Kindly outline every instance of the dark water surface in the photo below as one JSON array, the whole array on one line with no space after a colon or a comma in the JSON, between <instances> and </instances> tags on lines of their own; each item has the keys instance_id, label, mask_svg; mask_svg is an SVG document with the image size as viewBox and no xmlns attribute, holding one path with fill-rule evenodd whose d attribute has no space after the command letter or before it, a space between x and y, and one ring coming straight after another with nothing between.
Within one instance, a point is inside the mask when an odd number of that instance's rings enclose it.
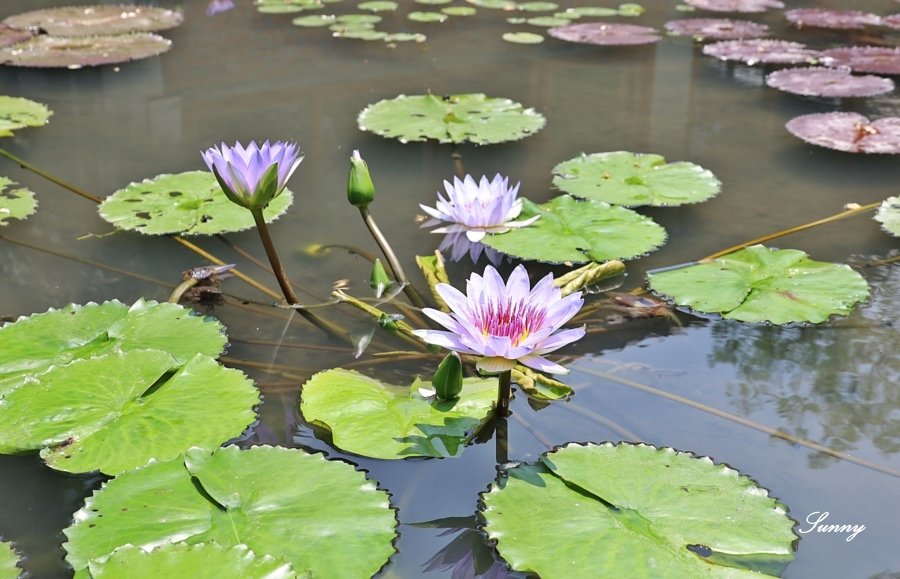
<instances>
[{"instance_id":1,"label":"dark water surface","mask_svg":"<svg viewBox=\"0 0 900 579\"><path fill-rule=\"evenodd\" d=\"M689 160L712 170L724 183L723 193L708 203L682 208L642 210L667 228L670 242L649 257L630 263L626 289L640 284L645 270L689 261L742 241L838 212L846 202L871 203L899 193L900 163L893 156L856 156L807 146L782 127L794 115L842 109L880 116L900 114L897 92L867 100L804 99L764 87L764 70L704 58L689 39L666 38L656 46L606 49L549 41L537 46L508 45L499 36L514 29L503 13L482 8L477 16L428 25L405 23L401 12L386 16L386 28L426 31L429 41L389 48L380 43L329 39L327 30L294 28L290 15L261 15L245 0L230 12L207 18L205 1L188 0L184 26L165 33L175 44L167 55L114 68L47 71L0 68L0 93L45 102L55 113L47 128L22 130L0 146L98 195L157 174L204 168L198 152L221 140L296 139L307 156L290 183L297 202L272 228L294 280L318 295L327 295L334 280L348 278L357 294L367 295L368 263L341 251L315 258L300 251L312 242L373 245L344 194L349 153L359 147L370 165L379 192L373 211L418 281L411 255L433 251L440 239L415 225L418 203L432 203L442 180L452 176L451 147L428 143L403 144L358 131L355 117L366 104L401 94L478 92L513 98L547 115L548 127L530 139L497 146L461 148L468 173L502 173L522 182L522 194L539 201L551 198L550 168L578 154L617 150L661 153L671 160ZM710 456L753 477L791 508L801 522L813 511L830 511L830 522L864 524L866 529L849 543L842 534L805 534L786 577L897 577L900 570L900 480L829 456L622 383L629 380L684 397L896 470L900 468L900 370L897 323L900 277L897 264L861 270L873 284L873 298L851 317L815 328L773 328L682 316L682 328L663 320L624 321L565 350L575 397L535 411L519 394L509 425L509 458L530 461L551 446L571 441L636 440ZM320 449L359 465L391 492L401 522L398 549L382 577L451 577L450 566L427 563L458 534L412 524L446 517L463 526L476 510L477 495L495 478L494 441L472 446L458 459L385 462L346 455L319 439L295 414L299 384L313 372L354 361L350 352L326 352L287 346L328 342L315 330L226 304L210 311L229 328L229 357L282 367L282 375L245 367L264 391L261 422L241 444L266 443ZM171 240L111 232L92 204L0 158L0 172L37 192L41 204L36 215L0 230L10 238L177 284L181 271L203 262ZM60 532L101 478L70 477L45 468L36 456L0 456L0 537L17 542L32 577L66 576ZM167 298L168 288L0 240L0 315L25 315L74 302ZM898 245L866 215L779 240L772 245L806 250L816 259L848 262L888 256ZM806 39L819 48L848 42L840 32L787 32L777 11L753 19L771 24L777 37ZM431 364L363 367L376 377L408 383L414 373L430 374ZM627 22L656 26L682 15L671 1L647 1L648 14ZM896 12L900 5L884 0L791 3L791 7L826 6ZM66 4L56 0L3 0L0 18L33 8ZM218 239L199 240L205 248L265 279ZM227 236L233 243L263 257L253 231ZM261 301L268 299L234 279L225 291ZM465 263L450 268L458 285L473 267ZM335 312L339 320L360 329L368 322ZM351 12L349 1L336 10Z\"/></svg>"}]
</instances>

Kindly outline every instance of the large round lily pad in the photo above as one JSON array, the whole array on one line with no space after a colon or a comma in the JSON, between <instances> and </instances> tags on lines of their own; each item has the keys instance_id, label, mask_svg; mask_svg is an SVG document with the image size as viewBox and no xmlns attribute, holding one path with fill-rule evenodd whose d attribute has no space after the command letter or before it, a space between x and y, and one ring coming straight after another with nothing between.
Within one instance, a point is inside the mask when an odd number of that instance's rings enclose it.
<instances>
[{"instance_id":1,"label":"large round lily pad","mask_svg":"<svg viewBox=\"0 0 900 579\"><path fill-rule=\"evenodd\" d=\"M52 113L45 105L30 100L25 98L5 96L0 96L0 137L13 136L12 131L26 127L37 127L45 125Z\"/></svg>"},{"instance_id":2,"label":"large round lily pad","mask_svg":"<svg viewBox=\"0 0 900 579\"><path fill-rule=\"evenodd\" d=\"M851 47L842 47L829 49L822 52L823 62L829 66L836 67L849 67L855 72L878 74L900 75L900 47L855 46Z\"/></svg>"},{"instance_id":3,"label":"large round lily pad","mask_svg":"<svg viewBox=\"0 0 900 579\"><path fill-rule=\"evenodd\" d=\"M174 28L183 22L182 12L152 6L122 5L68 6L35 10L7 17L2 23L14 29L40 31L53 36L61 37L107 35L117 35L132 32L151 32Z\"/></svg>"},{"instance_id":4,"label":"large round lily pad","mask_svg":"<svg viewBox=\"0 0 900 579\"><path fill-rule=\"evenodd\" d=\"M770 73L766 78L767 85L783 91L806 96L820 96L834 98L868 97L886 93L894 90L894 83L889 79L872 75L862 76L853 76L847 68L837 69L822 67L784 69Z\"/></svg>"},{"instance_id":5,"label":"large round lily pad","mask_svg":"<svg viewBox=\"0 0 900 579\"><path fill-rule=\"evenodd\" d=\"M252 382L238 370L224 368L208 356L198 354L181 367L169 353L156 350L134 350L113 353L54 367L6 395L0 408L0 453L11 453L42 449L41 455L52 468L75 473L97 471L112 475L147 464L152 459L162 461L171 460L193 446L212 448L240 435L256 418L253 408L259 401L259 394Z\"/></svg>"},{"instance_id":6,"label":"large round lily pad","mask_svg":"<svg viewBox=\"0 0 900 579\"><path fill-rule=\"evenodd\" d=\"M11 180L4 177L0 177L0 226L7 224L10 219L22 220L34 213L37 206L37 203L34 197L34 193L24 188L12 187L16 184Z\"/></svg>"},{"instance_id":7,"label":"large round lily pad","mask_svg":"<svg viewBox=\"0 0 900 579\"><path fill-rule=\"evenodd\" d=\"M405 142L435 139L442 143L460 143L491 144L521 139L540 130L546 122L542 115L509 99L488 97L483 94L464 94L441 97L429 94L408 96L401 95L393 99L380 101L365 108L359 115L358 122L360 129Z\"/></svg>"},{"instance_id":8,"label":"large round lily pad","mask_svg":"<svg viewBox=\"0 0 900 579\"><path fill-rule=\"evenodd\" d=\"M6 46L23 42L31 38L32 34L30 31L17 30L0 23L0 47Z\"/></svg>"},{"instance_id":9,"label":"large round lily pad","mask_svg":"<svg viewBox=\"0 0 900 579\"><path fill-rule=\"evenodd\" d=\"M553 37L570 42L608 46L618 46L651 44L660 40L661 36L657 29L650 27L618 23L581 23L549 28L548 33Z\"/></svg>"},{"instance_id":10,"label":"large round lily pad","mask_svg":"<svg viewBox=\"0 0 900 579\"><path fill-rule=\"evenodd\" d=\"M688 18L666 22L664 27L667 31L673 34L690 36L700 39L725 40L762 37L769 35L769 29L767 25L745 20L736 20L720 18Z\"/></svg>"},{"instance_id":11,"label":"large round lily pad","mask_svg":"<svg viewBox=\"0 0 900 579\"><path fill-rule=\"evenodd\" d=\"M423 397L419 392L421 383L418 379L410 386L393 386L350 370L333 369L315 374L302 388L301 410L306 421L329 430L334 444L345 451L380 459L398 459L413 456L452 457L459 455L465 445L491 416L493 405L497 398L498 382L496 378L470 378L465 380L459 399L446 401Z\"/></svg>"},{"instance_id":12,"label":"large round lily pad","mask_svg":"<svg viewBox=\"0 0 900 579\"><path fill-rule=\"evenodd\" d=\"M685 4L692 7L711 11L724 12L759 13L773 8L777 9L784 8L784 4L779 0L684 0Z\"/></svg>"},{"instance_id":13,"label":"large round lily pad","mask_svg":"<svg viewBox=\"0 0 900 579\"><path fill-rule=\"evenodd\" d=\"M743 62L749 65L754 65L759 63L768 64L791 64L814 63L821 58L821 53L811 49L801 43L780 40L758 39L746 39L740 40L722 41L704 46L703 53L721 60Z\"/></svg>"},{"instance_id":14,"label":"large round lily pad","mask_svg":"<svg viewBox=\"0 0 900 579\"><path fill-rule=\"evenodd\" d=\"M743 249L710 262L648 274L649 287L654 291L668 296L681 306L688 306L699 312L722 314L723 318L749 322L766 322L781 324L826 321L831 315L848 314L857 303L867 298L869 294L868 285L861 275L846 265L813 261L802 251L790 249L778 250L757 245Z\"/></svg>"},{"instance_id":15,"label":"large round lily pad","mask_svg":"<svg viewBox=\"0 0 900 579\"><path fill-rule=\"evenodd\" d=\"M861 29L866 26L877 25L881 24L881 19L878 15L854 10L845 10L818 8L799 8L786 11L785 16L788 21L798 28L809 27L835 29Z\"/></svg>"},{"instance_id":16,"label":"large round lily pad","mask_svg":"<svg viewBox=\"0 0 900 579\"><path fill-rule=\"evenodd\" d=\"M7 542L0 542L0 579L17 579L20 575L22 570L17 567L18 557L11 544Z\"/></svg>"},{"instance_id":17,"label":"large round lily pad","mask_svg":"<svg viewBox=\"0 0 900 579\"><path fill-rule=\"evenodd\" d=\"M861 153L900 154L900 117L887 117L871 121L861 114L846 112L835 112L804 115L791 119L786 125L787 130L797 137L811 144L846 152Z\"/></svg>"},{"instance_id":18,"label":"large round lily pad","mask_svg":"<svg viewBox=\"0 0 900 579\"><path fill-rule=\"evenodd\" d=\"M101 217L121 229L136 231L149 235L172 234L190 235L213 234L244 230L254 227L254 221L250 212L228 200L213 174L207 171L193 171L177 174L165 174L137 183L133 183L107 197L99 207ZM267 222L273 221L283 214L292 203L293 197L289 190L285 190L282 194L275 198L264 211Z\"/></svg>"},{"instance_id":19,"label":"large round lily pad","mask_svg":"<svg viewBox=\"0 0 900 579\"><path fill-rule=\"evenodd\" d=\"M882 223L883 229L895 237L900 237L900 196L894 196L885 200L876 212L875 219Z\"/></svg>"},{"instance_id":20,"label":"large round lily pad","mask_svg":"<svg viewBox=\"0 0 900 579\"><path fill-rule=\"evenodd\" d=\"M515 570L536 574L545 579L595 576L598 570L610 577L763 577L755 571L777 573L793 559L794 523L782 505L748 477L702 456L644 445L571 444L544 454L536 465L520 465L510 469L482 495L482 512L488 537L497 541L497 550Z\"/></svg>"},{"instance_id":21,"label":"large round lily pad","mask_svg":"<svg viewBox=\"0 0 900 579\"><path fill-rule=\"evenodd\" d=\"M192 545L213 541L228 549L243 544L259 555L268 555L291 564L298 574L308 573L313 577L370 577L382 567L394 551L396 519L387 494L347 463L327 460L320 454L309 454L297 449L257 447L244 451L232 446L212 452L192 448L182 460L154 464L118 475L85 501L85 506L74 515L74 523L65 530L67 560L77 572L88 567L90 561L104 561L116 548L129 544L146 549L182 541Z\"/></svg>"},{"instance_id":22,"label":"large round lily pad","mask_svg":"<svg viewBox=\"0 0 900 579\"><path fill-rule=\"evenodd\" d=\"M166 578L179 577L229 579L292 579L298 577L293 571L291 565L267 555L258 556L245 545L237 545L227 549L215 543L206 543L191 545L184 543L166 543L149 551L130 545L116 549L106 561L91 561L89 567L91 579L131 579L137 577L153 577Z\"/></svg>"},{"instance_id":23,"label":"large round lily pad","mask_svg":"<svg viewBox=\"0 0 900 579\"><path fill-rule=\"evenodd\" d=\"M689 162L666 163L664 156L653 154L639 154L621 151L578 156L553 167L553 184L561 190L575 196L630 207L646 205L659 206L675 206L704 201L718 194L721 189L721 182L708 170Z\"/></svg>"},{"instance_id":24,"label":"large round lily pad","mask_svg":"<svg viewBox=\"0 0 900 579\"><path fill-rule=\"evenodd\" d=\"M79 37L57 37L46 35L38 35L25 42L0 48L0 64L23 67L78 69L87 66L121 63L156 56L170 50L171 41L152 33L132 33L131 34Z\"/></svg>"},{"instance_id":25,"label":"large round lily pad","mask_svg":"<svg viewBox=\"0 0 900 579\"><path fill-rule=\"evenodd\" d=\"M490 235L483 239L484 244L506 254L525 259L556 263L580 263L635 258L651 251L663 244L666 238L666 231L651 219L628 209L593 200L579 201L568 195L561 195L540 206L526 200L521 217L526 218L541 214L540 218L533 224L527 227L514 229L501 235Z\"/></svg>"}]
</instances>

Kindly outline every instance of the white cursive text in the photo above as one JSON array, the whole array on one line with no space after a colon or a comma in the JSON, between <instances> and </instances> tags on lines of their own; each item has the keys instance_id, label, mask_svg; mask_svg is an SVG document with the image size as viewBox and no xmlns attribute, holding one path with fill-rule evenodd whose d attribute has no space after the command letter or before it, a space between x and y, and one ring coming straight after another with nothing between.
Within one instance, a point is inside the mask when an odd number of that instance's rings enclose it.
<instances>
[{"instance_id":1,"label":"white cursive text","mask_svg":"<svg viewBox=\"0 0 900 579\"><path fill-rule=\"evenodd\" d=\"M849 533L846 539L847 543L851 541L860 533L866 529L866 526L861 524L822 524L829 516L829 512L820 512L816 511L809 514L806 519L806 523L811 526L806 529L799 529L800 534L805 534L814 531L822 533Z\"/></svg>"}]
</instances>

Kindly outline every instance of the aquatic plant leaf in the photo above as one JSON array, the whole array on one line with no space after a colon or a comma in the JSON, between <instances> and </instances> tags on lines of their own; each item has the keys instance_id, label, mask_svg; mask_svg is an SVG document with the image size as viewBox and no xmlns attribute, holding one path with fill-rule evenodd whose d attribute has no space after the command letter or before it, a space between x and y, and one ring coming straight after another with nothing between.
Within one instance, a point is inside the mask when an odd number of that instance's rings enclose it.
<instances>
[{"instance_id":1,"label":"aquatic plant leaf","mask_svg":"<svg viewBox=\"0 0 900 579\"><path fill-rule=\"evenodd\" d=\"M8 542L0 542L0 579L17 579L23 571L17 565L19 557L13 548L12 544Z\"/></svg>"},{"instance_id":2,"label":"aquatic plant leaf","mask_svg":"<svg viewBox=\"0 0 900 579\"><path fill-rule=\"evenodd\" d=\"M241 371L225 368L208 356L198 354L181 367L168 352L156 350L132 350L79 360L63 366L54 366L44 373L31 378L26 385L6 394L0 407L0 452L7 454L42 449L41 455L50 468L75 473L98 471L112 475L147 464L151 459L162 461L171 460L193 446L212 448L240 435L256 418L253 408L259 401L259 392Z\"/></svg>"},{"instance_id":3,"label":"aquatic plant leaf","mask_svg":"<svg viewBox=\"0 0 900 579\"><path fill-rule=\"evenodd\" d=\"M4 24L0 23L0 47L11 45L26 41L30 39L33 34L29 31L17 30L9 27Z\"/></svg>"},{"instance_id":4,"label":"aquatic plant leaf","mask_svg":"<svg viewBox=\"0 0 900 579\"><path fill-rule=\"evenodd\" d=\"M845 10L818 8L800 8L785 11L784 15L788 21L798 28L810 27L847 30L848 29L861 29L869 25L879 25L882 21L878 15L854 10Z\"/></svg>"},{"instance_id":5,"label":"aquatic plant leaf","mask_svg":"<svg viewBox=\"0 0 900 579\"><path fill-rule=\"evenodd\" d=\"M566 9L565 12L578 18L585 17L605 17L618 15L618 10L610 8L589 6L584 6L582 7L578 7Z\"/></svg>"},{"instance_id":6,"label":"aquatic plant leaf","mask_svg":"<svg viewBox=\"0 0 900 579\"><path fill-rule=\"evenodd\" d=\"M36 212L37 202L34 197L34 193L24 188L13 188L14 182L7 178L0 176L0 226L7 225L10 219L22 220Z\"/></svg>"},{"instance_id":7,"label":"aquatic plant leaf","mask_svg":"<svg viewBox=\"0 0 900 579\"><path fill-rule=\"evenodd\" d=\"M862 76L853 76L848 68L837 69L822 67L809 67L778 70L766 76L766 85L787 92L807 96L820 96L834 98L845 98L873 96L893 91L895 84L889 79L872 75Z\"/></svg>"},{"instance_id":8,"label":"aquatic plant leaf","mask_svg":"<svg viewBox=\"0 0 900 579\"><path fill-rule=\"evenodd\" d=\"M467 0L465 1L478 7L493 9L498 9L508 11L518 10L518 4L513 0Z\"/></svg>"},{"instance_id":9,"label":"aquatic plant leaf","mask_svg":"<svg viewBox=\"0 0 900 579\"><path fill-rule=\"evenodd\" d=\"M767 322L777 324L825 322L831 316L848 314L858 302L866 299L869 294L868 285L861 275L846 265L811 260L803 251L789 249L778 250L755 245L724 256L709 262L648 274L648 282L651 289L674 300L676 304L689 307L699 312L720 314L724 318L754 323Z\"/></svg>"},{"instance_id":10,"label":"aquatic plant leaf","mask_svg":"<svg viewBox=\"0 0 900 579\"><path fill-rule=\"evenodd\" d=\"M303 27L315 27L330 26L336 22L336 16L329 14L316 14L314 15L304 16L295 18L292 20L292 24Z\"/></svg>"},{"instance_id":11,"label":"aquatic plant leaf","mask_svg":"<svg viewBox=\"0 0 900 579\"><path fill-rule=\"evenodd\" d=\"M104 561L93 561L89 563L91 579L127 579L135 577L215 577L219 579L292 579L298 577L291 565L267 555L258 556L244 544L226 548L214 543L206 543L191 545L184 543L166 543L148 552L131 544L118 548Z\"/></svg>"},{"instance_id":12,"label":"aquatic plant leaf","mask_svg":"<svg viewBox=\"0 0 900 579\"><path fill-rule=\"evenodd\" d=\"M463 448L491 416L493 405L497 398L498 382L497 378L466 378L458 399L446 401L423 397L419 392L419 386L430 387L430 382L415 381L411 387L390 385L350 370L332 369L316 374L302 386L301 411L306 421L330 431L334 445L347 452L382 459L399 459L414 456L455 457L462 453Z\"/></svg>"},{"instance_id":13,"label":"aquatic plant leaf","mask_svg":"<svg viewBox=\"0 0 900 579\"><path fill-rule=\"evenodd\" d=\"M822 53L808 48L801 43L778 40L756 39L722 41L704 46L703 53L721 60L743 62L749 65L754 65L759 63L770 64L788 64L815 63L822 57Z\"/></svg>"},{"instance_id":14,"label":"aquatic plant leaf","mask_svg":"<svg viewBox=\"0 0 900 579\"><path fill-rule=\"evenodd\" d=\"M787 516L785 507L749 478L726 466L683 452L640 444L569 444L542 455L541 462L516 466L500 476L482 496L482 512L488 537L497 541L496 548L514 570L537 574L546 579L592 575L598 568L612 576L735 577L777 576L793 558L794 521ZM547 549L547 539L565 537L564 541L553 541L553 549Z\"/></svg>"},{"instance_id":15,"label":"aquatic plant leaf","mask_svg":"<svg viewBox=\"0 0 900 579\"><path fill-rule=\"evenodd\" d=\"M570 21L567 19L548 16L543 17L535 17L526 19L526 23L535 26L548 27L557 27L567 25Z\"/></svg>"},{"instance_id":16,"label":"aquatic plant leaf","mask_svg":"<svg viewBox=\"0 0 900 579\"><path fill-rule=\"evenodd\" d=\"M511 43L520 44L538 44L543 42L544 38L542 35L528 32L515 32L513 33L505 33L501 36L503 40Z\"/></svg>"},{"instance_id":17,"label":"aquatic plant leaf","mask_svg":"<svg viewBox=\"0 0 900 579\"><path fill-rule=\"evenodd\" d=\"M784 8L784 4L779 0L684 0L685 4L691 7L720 12L732 12L753 13L764 12L771 8Z\"/></svg>"},{"instance_id":18,"label":"aquatic plant leaf","mask_svg":"<svg viewBox=\"0 0 900 579\"><path fill-rule=\"evenodd\" d=\"M450 7L441 8L441 12L450 16L471 16L477 13L477 9L467 6L450 6Z\"/></svg>"},{"instance_id":19,"label":"aquatic plant leaf","mask_svg":"<svg viewBox=\"0 0 900 579\"><path fill-rule=\"evenodd\" d=\"M154 464L118 475L85 501L85 506L74 515L74 523L65 530L67 560L77 572L93 562L105 561L116 548L129 544L145 549L179 541L193 545L213 541L229 549L242 543L255 553L264 553L292 565L296 573L320 577L371 577L381 568L393 552L397 521L387 493L349 464L295 449L262 446L244 450L229 446L214 452L193 448L182 459Z\"/></svg>"},{"instance_id":20,"label":"aquatic plant leaf","mask_svg":"<svg viewBox=\"0 0 900 579\"><path fill-rule=\"evenodd\" d=\"M883 229L895 237L900 237L900 196L894 196L885 200L879 208L874 218L882 224Z\"/></svg>"},{"instance_id":21,"label":"aquatic plant leaf","mask_svg":"<svg viewBox=\"0 0 900 579\"><path fill-rule=\"evenodd\" d=\"M548 32L553 37L570 42L608 46L617 46L651 44L659 41L661 37L658 30L650 27L617 23L580 23L550 28Z\"/></svg>"},{"instance_id":22,"label":"aquatic plant leaf","mask_svg":"<svg viewBox=\"0 0 900 579\"><path fill-rule=\"evenodd\" d=\"M140 300L130 307L115 300L101 304L72 305L23 318L0 328L0 398L29 379L43 372L53 365L64 365L76 360L121 351L152 349L166 351L181 365L198 353L216 357L223 351L226 340L222 326L216 321L195 316L189 309L173 304Z\"/></svg>"},{"instance_id":23,"label":"aquatic plant leaf","mask_svg":"<svg viewBox=\"0 0 900 579\"><path fill-rule=\"evenodd\" d=\"M414 11L409 13L406 17L411 21L427 23L435 22L438 23L444 22L449 19L449 16L441 12Z\"/></svg>"},{"instance_id":24,"label":"aquatic plant leaf","mask_svg":"<svg viewBox=\"0 0 900 579\"><path fill-rule=\"evenodd\" d=\"M336 21L343 24L375 24L382 21L382 17L377 15L363 14L347 14L345 15L337 16Z\"/></svg>"},{"instance_id":25,"label":"aquatic plant leaf","mask_svg":"<svg viewBox=\"0 0 900 579\"><path fill-rule=\"evenodd\" d=\"M250 212L228 200L213 174L208 171L191 171L178 174L165 174L137 183L133 183L107 197L99 207L101 217L118 228L150 235L170 234L193 235L209 235L248 229L255 225ZM267 222L274 221L286 211L293 201L292 193L286 188L283 193L274 199L264 211Z\"/></svg>"},{"instance_id":26,"label":"aquatic plant leaf","mask_svg":"<svg viewBox=\"0 0 900 579\"><path fill-rule=\"evenodd\" d=\"M764 24L751 21L719 18L685 18L666 22L664 28L672 34L692 36L696 39L730 40L737 39L762 37L769 35L769 27Z\"/></svg>"},{"instance_id":27,"label":"aquatic plant leaf","mask_svg":"<svg viewBox=\"0 0 900 579\"><path fill-rule=\"evenodd\" d=\"M849 67L855 72L877 74L900 75L900 47L856 46L851 47L842 47L829 49L822 52L823 63L832 67Z\"/></svg>"},{"instance_id":28,"label":"aquatic plant leaf","mask_svg":"<svg viewBox=\"0 0 900 579\"><path fill-rule=\"evenodd\" d=\"M109 35L116 35L134 32L153 32L174 28L183 22L182 12L151 6L125 5L92 5L90 6L68 6L35 10L7 17L2 23L12 28L22 30L40 30L49 35L59 37Z\"/></svg>"},{"instance_id":29,"label":"aquatic plant leaf","mask_svg":"<svg viewBox=\"0 0 900 579\"><path fill-rule=\"evenodd\" d=\"M494 98L481 94L462 94L443 97L428 94L410 96L402 95L370 105L361 112L358 119L360 129L405 142L435 139L442 143L454 143L471 142L477 144L494 144L523 138L540 130L546 122L544 117L530 108L526 109L520 104L505 98Z\"/></svg>"},{"instance_id":30,"label":"aquatic plant leaf","mask_svg":"<svg viewBox=\"0 0 900 579\"><path fill-rule=\"evenodd\" d=\"M847 112L834 112L804 115L791 119L786 125L787 130L797 137L809 143L819 146L846 152L857 153L900 154L900 117L886 117L872 121L860 114Z\"/></svg>"},{"instance_id":31,"label":"aquatic plant leaf","mask_svg":"<svg viewBox=\"0 0 900 579\"><path fill-rule=\"evenodd\" d=\"M618 14L625 17L637 17L642 15L645 11L645 9L642 5L634 3L625 3L618 6Z\"/></svg>"},{"instance_id":32,"label":"aquatic plant leaf","mask_svg":"<svg viewBox=\"0 0 900 579\"><path fill-rule=\"evenodd\" d=\"M362 2L357 7L357 9L375 12L388 11L395 11L399 6L397 2L386 0L372 0L374 1Z\"/></svg>"},{"instance_id":33,"label":"aquatic plant leaf","mask_svg":"<svg viewBox=\"0 0 900 579\"><path fill-rule=\"evenodd\" d=\"M53 113L43 104L24 98L0 95L0 137L12 136L12 131L27 127L39 127L47 124L49 118Z\"/></svg>"},{"instance_id":34,"label":"aquatic plant leaf","mask_svg":"<svg viewBox=\"0 0 900 579\"><path fill-rule=\"evenodd\" d=\"M540 214L541 218L528 227L514 229L501 235L489 235L482 241L485 245L507 254L523 259L557 263L580 263L634 258L650 252L663 244L666 238L666 231L651 219L628 209L593 200L579 201L568 195L561 195L540 206L526 200L520 219Z\"/></svg>"},{"instance_id":35,"label":"aquatic plant leaf","mask_svg":"<svg viewBox=\"0 0 900 579\"><path fill-rule=\"evenodd\" d=\"M900 13L885 16L881 18L881 25L894 29L900 29ZM0 31L0 37L2 37L2 31ZM2 40L0 40L0 44L2 44Z\"/></svg>"},{"instance_id":36,"label":"aquatic plant leaf","mask_svg":"<svg viewBox=\"0 0 900 579\"><path fill-rule=\"evenodd\" d=\"M152 33L131 33L118 35L79 37L58 37L46 35L38 35L25 42L0 48L0 64L23 67L75 69L90 66L121 63L156 56L171 49L171 41Z\"/></svg>"},{"instance_id":37,"label":"aquatic plant leaf","mask_svg":"<svg viewBox=\"0 0 900 579\"><path fill-rule=\"evenodd\" d=\"M517 9L521 11L532 12L550 11L555 10L560 6L553 2L535 1L526 2L518 3Z\"/></svg>"},{"instance_id":38,"label":"aquatic plant leaf","mask_svg":"<svg viewBox=\"0 0 900 579\"><path fill-rule=\"evenodd\" d=\"M553 184L561 190L575 196L630 207L647 205L658 206L675 206L708 200L720 192L722 183L710 171L690 162L667 163L663 156L655 154L639 154L623 151L585 154L557 165L553 168Z\"/></svg>"}]
</instances>

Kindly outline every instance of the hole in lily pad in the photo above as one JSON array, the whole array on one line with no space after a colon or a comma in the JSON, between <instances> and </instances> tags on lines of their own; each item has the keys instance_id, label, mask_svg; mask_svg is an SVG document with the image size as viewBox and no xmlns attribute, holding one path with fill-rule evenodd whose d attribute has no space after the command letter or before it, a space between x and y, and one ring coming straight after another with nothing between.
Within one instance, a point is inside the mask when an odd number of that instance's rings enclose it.
<instances>
[{"instance_id":1,"label":"hole in lily pad","mask_svg":"<svg viewBox=\"0 0 900 579\"><path fill-rule=\"evenodd\" d=\"M821 57L821 53L808 48L805 44L781 40L748 39L742 40L723 41L708 45L703 48L703 53L721 60L743 62L749 65L754 65L759 63L770 64L785 64L814 63Z\"/></svg>"},{"instance_id":2,"label":"hole in lily pad","mask_svg":"<svg viewBox=\"0 0 900 579\"><path fill-rule=\"evenodd\" d=\"M886 93L894 90L894 83L889 79L876 76L853 76L848 69L834 69L822 67L787 69L773 72L766 77L766 82L768 86L790 93L807 96L820 96L834 98L867 97Z\"/></svg>"},{"instance_id":3,"label":"hole in lily pad","mask_svg":"<svg viewBox=\"0 0 900 579\"><path fill-rule=\"evenodd\" d=\"M153 33L131 33L111 36L73 37L56 37L45 35L38 35L25 42L0 48L0 63L12 66L52 68L69 68L73 69L89 66L120 63L156 56L169 50L172 42Z\"/></svg>"},{"instance_id":4,"label":"hole in lily pad","mask_svg":"<svg viewBox=\"0 0 900 579\"><path fill-rule=\"evenodd\" d=\"M877 25L881 24L881 18L874 14L853 10L843 10L819 8L800 8L786 11L785 16L795 27L800 28L809 27L835 29L861 29L868 25Z\"/></svg>"},{"instance_id":5,"label":"hole in lily pad","mask_svg":"<svg viewBox=\"0 0 900 579\"><path fill-rule=\"evenodd\" d=\"M861 153L900 154L900 117L887 117L871 121L861 114L846 112L836 112L805 115L791 119L786 125L787 130L797 137L809 143L823 147L846 152Z\"/></svg>"},{"instance_id":6,"label":"hole in lily pad","mask_svg":"<svg viewBox=\"0 0 900 579\"><path fill-rule=\"evenodd\" d=\"M825 64L832 66L846 66L857 72L877 74L900 75L900 48L865 46L854 46L829 49L822 52Z\"/></svg>"},{"instance_id":7,"label":"hole in lily pad","mask_svg":"<svg viewBox=\"0 0 900 579\"><path fill-rule=\"evenodd\" d=\"M779 0L684 0L685 4L691 7L696 8L719 12L730 12L753 13L763 12L773 8L777 9L784 8L784 4Z\"/></svg>"},{"instance_id":8,"label":"hole in lily pad","mask_svg":"<svg viewBox=\"0 0 900 579\"><path fill-rule=\"evenodd\" d=\"M664 24L664 28L672 34L691 36L697 39L730 40L748 38L757 38L769 35L769 29L767 25L750 21L715 18L692 18L670 21Z\"/></svg>"},{"instance_id":9,"label":"hole in lily pad","mask_svg":"<svg viewBox=\"0 0 900 579\"><path fill-rule=\"evenodd\" d=\"M182 23L183 17L181 12L158 7L130 5L94 5L90 6L75 6L41 9L7 17L3 23L10 27L21 30L39 30L56 37L116 35L132 32L153 32L174 28Z\"/></svg>"},{"instance_id":10,"label":"hole in lily pad","mask_svg":"<svg viewBox=\"0 0 900 579\"><path fill-rule=\"evenodd\" d=\"M613 23L579 23L553 28L548 31L550 35L556 38L570 42L608 46L618 46L652 44L660 40L659 31L654 28L629 24Z\"/></svg>"}]
</instances>

